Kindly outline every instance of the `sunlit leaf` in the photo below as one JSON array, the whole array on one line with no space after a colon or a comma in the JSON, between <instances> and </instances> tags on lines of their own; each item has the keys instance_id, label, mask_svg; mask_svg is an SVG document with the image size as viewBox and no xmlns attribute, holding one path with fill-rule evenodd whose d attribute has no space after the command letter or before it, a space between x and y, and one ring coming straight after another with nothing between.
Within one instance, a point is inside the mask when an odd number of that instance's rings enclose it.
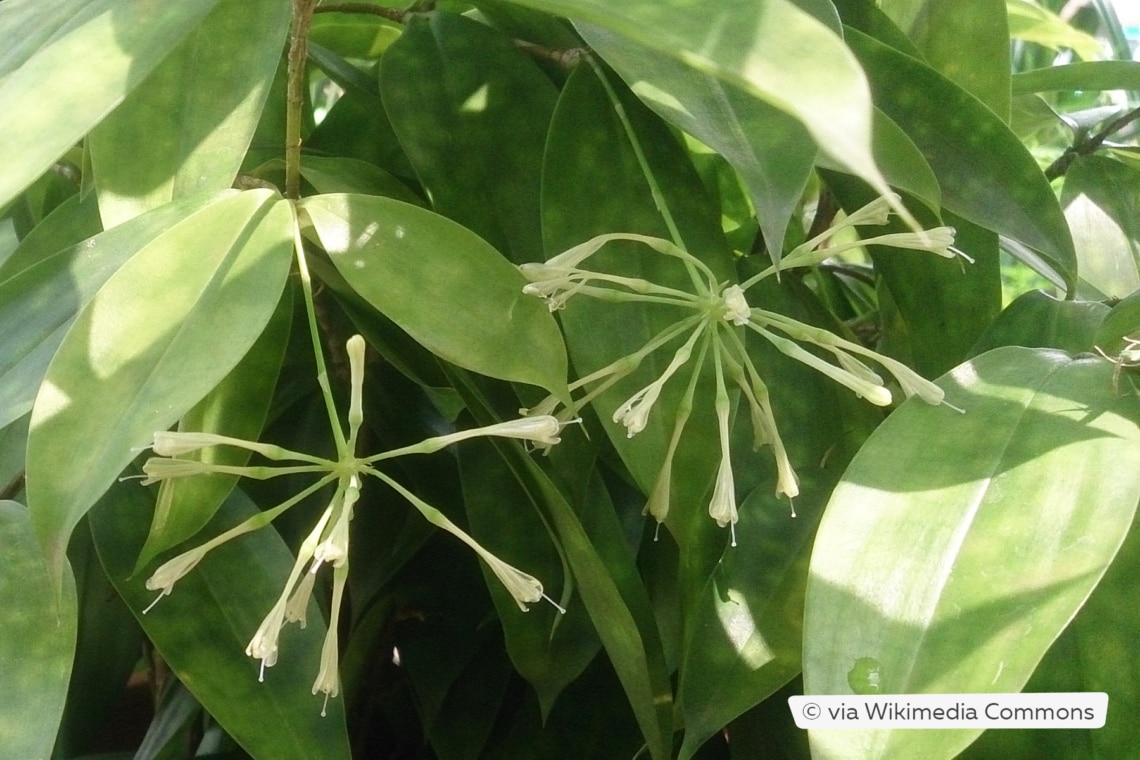
<instances>
[{"instance_id":1,"label":"sunlit leaf","mask_svg":"<svg viewBox=\"0 0 1140 760\"><path fill-rule=\"evenodd\" d=\"M59 573L71 529L157 431L168 428L220 381L247 352L275 309L291 262L292 216L288 207L269 191L248 191L211 204L149 241L105 283L75 320L51 362L33 408L27 463L28 499L35 525L53 572Z\"/></svg>"},{"instance_id":2,"label":"sunlit leaf","mask_svg":"<svg viewBox=\"0 0 1140 760\"><path fill-rule=\"evenodd\" d=\"M876 430L845 472L820 525L812 557L805 613L804 685L806 694L851 694L860 687L859 674L873 672L880 694L1020 692L1046 652L1108 568L1127 534L1140 496L1140 399L1113 394L1111 364L1100 357L1072 358L1056 350L999 348L964 364L940 380L949 400L964 412L911 399ZM813 752L833 758L950 758L981 733L971 729L938 731L866 729L840 732L812 731Z\"/></svg>"}]
</instances>

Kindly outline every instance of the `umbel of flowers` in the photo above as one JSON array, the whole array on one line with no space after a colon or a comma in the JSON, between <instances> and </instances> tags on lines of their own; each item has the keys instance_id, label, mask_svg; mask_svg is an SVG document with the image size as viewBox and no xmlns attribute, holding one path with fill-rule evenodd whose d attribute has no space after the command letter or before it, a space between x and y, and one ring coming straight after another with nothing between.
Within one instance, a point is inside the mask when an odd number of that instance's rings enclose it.
<instances>
[{"instance_id":1,"label":"umbel of flowers","mask_svg":"<svg viewBox=\"0 0 1140 760\"><path fill-rule=\"evenodd\" d=\"M746 290L779 271L774 265L738 284L719 282L705 263L667 240L642 235L619 233L600 235L542 262L519 266L528 281L523 292L545 299L552 312L563 308L572 296L592 297L609 301L672 304L688 312L637 350L575 381L569 389L583 392L572 407L559 412L558 417L566 421L613 384L635 371L648 355L680 342L661 376L632 395L612 412L613 422L624 425L630 438L642 431L665 384L686 365L690 365L688 382L676 415L665 457L644 509L660 523L666 519L670 504L672 461L689 415L702 366L711 361L715 379L714 409L719 427L720 461L708 512L721 528L729 525L733 547L738 516L729 446L730 384L738 388L748 404L756 447L771 445L777 469L776 493L790 499L798 495L798 482L776 425L766 385L746 350L741 327L761 335L781 352L821 372L877 406L889 405L893 399L881 376L864 361L870 359L895 377L906 396L916 395L931 404L943 404L943 391L899 362L827 331L748 304ZM872 245L927 251L948 258L967 256L953 247L954 229L945 226L923 231L885 234L848 243L823 246L839 229L886 224L894 198L880 198L849 215L841 224L798 246L782 260L779 269L813 266L850 248ZM682 260L693 286L691 292L647 281L583 268L587 260L610 241L629 240L643 243L656 253ZM560 403L552 396L526 412L541 417L554 413ZM798 344L808 343L830 355L832 363Z\"/></svg>"},{"instance_id":2,"label":"umbel of flowers","mask_svg":"<svg viewBox=\"0 0 1140 760\"><path fill-rule=\"evenodd\" d=\"M378 468L383 461L401 456L431 453L463 440L478 437L517 438L545 448L559 442L558 434L565 423L549 415L538 415L427 439L412 445L364 457L356 455L358 434L363 421L362 398L365 342L358 334L347 341L351 382L347 437L336 422L332 425L339 455L336 461L292 451L274 445L200 432L156 432L153 441L154 456L143 465L144 485L172 479L211 473L225 473L259 479L303 472L320 475L312 485L284 502L165 562L147 580L146 587L161 593L144 612L148 611L213 549L234 538L264 526L309 495L335 483L333 497L302 543L280 596L250 640L245 653L261 662L260 678L277 661L279 632L289 621L305 626L305 613L317 574L326 564L332 571L331 617L312 694L325 693L325 702L339 693L337 633L341 603L348 572L349 527L365 476L377 477L409 501L430 523L448 532L472 548L508 590L522 610L544 598L563 612L545 593L540 581L496 557L441 513ZM211 446L236 446L281 464L274 466L226 466L177 457ZM326 395L333 421L337 419L330 395Z\"/></svg>"}]
</instances>

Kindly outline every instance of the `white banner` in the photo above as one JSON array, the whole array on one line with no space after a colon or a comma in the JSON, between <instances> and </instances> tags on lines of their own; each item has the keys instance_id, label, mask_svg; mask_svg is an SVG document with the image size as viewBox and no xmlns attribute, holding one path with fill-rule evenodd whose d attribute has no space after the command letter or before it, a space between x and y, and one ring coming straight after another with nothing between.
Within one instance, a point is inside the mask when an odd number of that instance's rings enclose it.
<instances>
[{"instance_id":1,"label":"white banner","mask_svg":"<svg viewBox=\"0 0 1140 760\"><path fill-rule=\"evenodd\" d=\"M797 726L803 729L907 729L959 729L964 728L999 729L1040 728L1050 729L1099 728L1105 725L1108 697L1104 692L1078 693L951 694L899 695L829 695L789 697L789 706Z\"/></svg>"}]
</instances>

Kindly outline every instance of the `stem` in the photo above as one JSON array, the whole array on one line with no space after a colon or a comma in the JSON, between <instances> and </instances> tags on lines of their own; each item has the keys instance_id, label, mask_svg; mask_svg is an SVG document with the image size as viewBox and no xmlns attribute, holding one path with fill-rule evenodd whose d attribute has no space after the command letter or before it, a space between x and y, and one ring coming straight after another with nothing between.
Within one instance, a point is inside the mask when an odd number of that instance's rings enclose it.
<instances>
[{"instance_id":1,"label":"stem","mask_svg":"<svg viewBox=\"0 0 1140 760\"><path fill-rule=\"evenodd\" d=\"M306 80L306 62L308 43L308 32L314 10L315 0L293 0L293 25L288 55L288 71L285 158L286 167L285 196L290 199L298 199L300 195L300 161L302 113Z\"/></svg>"},{"instance_id":2,"label":"stem","mask_svg":"<svg viewBox=\"0 0 1140 760\"><path fill-rule=\"evenodd\" d=\"M1064 175L1077 157L1091 154L1101 147L1108 137L1140 118L1140 106L1113 120L1103 129L1099 132L1086 139L1079 140L1071 146L1044 171L1045 176L1050 181Z\"/></svg>"},{"instance_id":3,"label":"stem","mask_svg":"<svg viewBox=\"0 0 1140 760\"><path fill-rule=\"evenodd\" d=\"M355 13L379 16L388 20L398 23L405 23L410 11L364 3L338 3L325 5L315 9L314 13L331 13L335 12L346 13Z\"/></svg>"},{"instance_id":4,"label":"stem","mask_svg":"<svg viewBox=\"0 0 1140 760\"><path fill-rule=\"evenodd\" d=\"M322 350L313 297L311 277L307 264L296 206L290 203L293 214L295 251L305 304L317 373L317 381L320 386L337 448L338 459L342 460L351 454L348 449L328 380L328 374Z\"/></svg>"}]
</instances>

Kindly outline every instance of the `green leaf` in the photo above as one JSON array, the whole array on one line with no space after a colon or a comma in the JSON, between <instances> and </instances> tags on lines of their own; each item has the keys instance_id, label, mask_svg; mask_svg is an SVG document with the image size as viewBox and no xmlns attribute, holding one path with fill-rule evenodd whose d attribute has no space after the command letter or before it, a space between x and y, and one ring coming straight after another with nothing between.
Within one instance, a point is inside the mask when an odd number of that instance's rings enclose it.
<instances>
[{"instance_id":1,"label":"green leaf","mask_svg":"<svg viewBox=\"0 0 1140 760\"><path fill-rule=\"evenodd\" d=\"M1048 9L1030 0L1006 0L1010 35L1012 39L1036 43L1057 50L1070 48L1083 59L1094 59L1103 55L1101 44L1096 38L1076 28Z\"/></svg>"},{"instance_id":2,"label":"green leaf","mask_svg":"<svg viewBox=\"0 0 1140 760\"><path fill-rule=\"evenodd\" d=\"M1131 760L1136 757L1135 726L1131 719L1140 709L1140 682L1134 666L1135 630L1140 629L1140 608L1134 603L1137 579L1140 575L1140 522L1134 522L1128 536L1113 562L1085 604L1048 652L1026 687L1028 693L1065 692L1104 692L1109 695L1105 725L1098 729L988 731L960 757L964 760L986 760L990 758L1024 758L1047 757L1058 760L1082 760L1092 757L1102 760Z\"/></svg>"},{"instance_id":3,"label":"green leaf","mask_svg":"<svg viewBox=\"0 0 1140 760\"><path fill-rule=\"evenodd\" d=\"M799 477L801 492L793 505L775 495L776 471L770 446L753 449L753 436L747 410L738 410L733 439L733 465L738 493L749 494L740 504L736 547L725 547L723 532L702 509L695 512L684 529L689 547L681 561L685 571L704 583L688 601L684 610L685 645L678 678L678 701L686 732L679 757L688 758L710 737L792 679L801 669L803 598L812 541L827 498L852 455L882 417L880 411L815 370L785 356L764 339L750 332L745 338L749 354L767 386L780 435ZM750 301L804 322L843 332L802 282L767 279L749 290ZM742 279L755 272L747 258L741 263Z\"/></svg>"},{"instance_id":4,"label":"green leaf","mask_svg":"<svg viewBox=\"0 0 1140 760\"><path fill-rule=\"evenodd\" d=\"M1105 573L1130 528L1140 495L1140 411L1135 397L1114 397L1111 364L1097 356L1075 359L1056 351L1014 347L995 350L962 365L940 380L949 400L965 413L911 399L880 426L852 461L827 507L813 551L805 611L804 677L806 694L851 694L853 668L864 663L877 673L881 694L1019 692L1047 650ZM951 758L976 738L979 730L812 732L813 753L836 758Z\"/></svg>"},{"instance_id":5,"label":"green leaf","mask_svg":"<svg viewBox=\"0 0 1140 760\"><path fill-rule=\"evenodd\" d=\"M788 223L799 203L812 170L816 152L815 142L800 122L777 108L715 77L692 68L673 57L638 45L603 28L582 26L580 30L585 40L619 72L636 95L657 113L696 137L726 158L740 174L755 207L768 252L774 261L779 262Z\"/></svg>"},{"instance_id":6,"label":"green leaf","mask_svg":"<svg viewBox=\"0 0 1140 760\"><path fill-rule=\"evenodd\" d=\"M276 0L218 0L212 11L170 52L144 83L129 94L122 104L91 133L89 145L103 226L109 228L170 200L199 192L220 190L231 187L258 123L281 53L291 17L290 5Z\"/></svg>"},{"instance_id":7,"label":"green leaf","mask_svg":"<svg viewBox=\"0 0 1140 760\"><path fill-rule=\"evenodd\" d=\"M1012 78L1012 91L1015 96L1049 91L1128 90L1140 90L1140 62L1130 61L1089 61L1032 70L1014 74Z\"/></svg>"},{"instance_id":8,"label":"green leaf","mask_svg":"<svg viewBox=\"0 0 1140 760\"><path fill-rule=\"evenodd\" d=\"M0 209L24 189L107 115L203 20L219 0L191 0L175 3L156 3L151 0L61 0L47 5L39 0L8 0L0 6L0 39L16 41L0 58L0 133L5 136L0 152Z\"/></svg>"},{"instance_id":9,"label":"green leaf","mask_svg":"<svg viewBox=\"0 0 1140 760\"><path fill-rule=\"evenodd\" d=\"M0 283L0 320L5 336L5 350L0 356L0 427L30 411L48 365L76 315L105 283L135 252L174 225L215 200L211 197L199 196L168 205L121 226L60 250L54 246L62 240L51 233L28 237L3 272L12 271L12 276Z\"/></svg>"},{"instance_id":10,"label":"green leaf","mask_svg":"<svg viewBox=\"0 0 1140 760\"><path fill-rule=\"evenodd\" d=\"M1034 158L1001 120L981 102L921 62L892 49L850 28L846 39L869 74L877 105L907 133L929 161L940 183L944 207L969 221L1014 239L1040 252L1071 287L1075 280L1076 263L1071 236L1055 196Z\"/></svg>"},{"instance_id":11,"label":"green leaf","mask_svg":"<svg viewBox=\"0 0 1140 760\"><path fill-rule=\"evenodd\" d=\"M1078 157L1066 172L1061 202L1073 233L1081 280L1094 288L1089 296L1122 298L1140 288L1140 172L1113 159L1094 155Z\"/></svg>"},{"instance_id":12,"label":"green leaf","mask_svg":"<svg viewBox=\"0 0 1140 760\"><path fill-rule=\"evenodd\" d=\"M322 696L313 696L311 688L318 672L325 626L314 602L310 602L306 627L290 626L281 632L279 662L264 672L264 683L259 683L259 664L244 653L248 643L278 597L295 558L272 527L247 534L212 551L148 613L141 612L154 600L155 592L145 589L146 574L132 574L134 559L143 542L153 506L153 496L133 482L114 486L90 514L96 549L109 577L169 667L219 723L253 757L286 760L347 760L350 756L344 724L344 701L330 698L322 718ZM239 490L234 491L207 530L212 536L255 514L257 507Z\"/></svg>"},{"instance_id":13,"label":"green leaf","mask_svg":"<svg viewBox=\"0 0 1140 760\"><path fill-rule=\"evenodd\" d=\"M12 276L54 254L81 241L94 236L102 231L96 198L93 194L84 197L77 193L59 205L39 224L20 240L18 245L0 267L0 282Z\"/></svg>"},{"instance_id":14,"label":"green leaf","mask_svg":"<svg viewBox=\"0 0 1140 760\"><path fill-rule=\"evenodd\" d=\"M472 534L483 546L500 558L538 578L550 594L566 588L573 580L563 577L563 566L546 524L528 494L490 443L471 441L458 449L467 515ZM502 624L508 653L517 671L535 687L543 716L547 716L562 690L581 675L601 646L584 606L571 602L579 597L574 595L565 615L560 615L551 605L544 603L532 608L526 616L518 615L518 605L484 565L484 574Z\"/></svg>"},{"instance_id":15,"label":"green leaf","mask_svg":"<svg viewBox=\"0 0 1140 760\"><path fill-rule=\"evenodd\" d=\"M0 682L0 733L4 738L0 756L12 760L50 757L63 710L75 647L77 608L75 584L68 565L63 567L63 595L57 596L58 575L50 575L38 546L27 509L15 501L0 501L0 626L0 666L4 674Z\"/></svg>"},{"instance_id":16,"label":"green leaf","mask_svg":"<svg viewBox=\"0 0 1140 760\"><path fill-rule=\"evenodd\" d=\"M305 199L300 205L310 218L321 243L344 278L365 299L439 357L490 377L539 385L560 396L567 395L565 350L556 323L540 300L522 293L526 281L522 274L486 242L462 226L428 210L386 198L356 195L323 195Z\"/></svg>"},{"instance_id":17,"label":"green leaf","mask_svg":"<svg viewBox=\"0 0 1140 760\"><path fill-rule=\"evenodd\" d=\"M1121 301L1113 307L1100 326L1095 337L1094 345L1112 356L1126 348L1125 338L1140 339L1140 291L1137 291Z\"/></svg>"},{"instance_id":18,"label":"green leaf","mask_svg":"<svg viewBox=\"0 0 1140 760\"><path fill-rule=\"evenodd\" d=\"M484 238L516 264L537 260L542 254L539 197L541 161L549 122L557 97L556 89L534 62L519 52L507 37L486 25L443 11L410 18L400 39L384 54L380 71L381 96L399 140L431 198L434 209Z\"/></svg>"},{"instance_id":19,"label":"green leaf","mask_svg":"<svg viewBox=\"0 0 1140 760\"><path fill-rule=\"evenodd\" d=\"M551 128L543 174L544 232L547 252L552 255L604 233L623 231L666 238L669 234L621 121L594 71L584 67L575 71L565 86ZM652 171L690 252L704 260L721 280L733 278L730 257L718 221L687 155L664 124L626 92L622 101ZM577 375L584 376L640 348L686 313L678 309L637 303L610 303L584 297L572 299L560 315ZM614 408L661 375L677 346L669 344L644 359L639 369L598 396L593 403L606 434L644 494L652 489L672 435L672 413L684 393L690 369L682 368L676 381L666 385L646 428L631 440L624 426L611 420ZM611 242L589 260L589 268L639 278L689 291L692 284L677 262L636 243ZM693 418L685 429L708 437L685 436L692 443L679 456L694 456L694 466L707 474L701 481L684 481L694 492L675 496L680 504L694 504L713 480L718 454L713 420L711 383L698 389Z\"/></svg>"},{"instance_id":20,"label":"green leaf","mask_svg":"<svg viewBox=\"0 0 1140 760\"><path fill-rule=\"evenodd\" d=\"M910 30L910 35L931 67L976 97L1006 123L1010 117L1010 41L1005 0L927 0Z\"/></svg>"},{"instance_id":21,"label":"green leaf","mask_svg":"<svg viewBox=\"0 0 1140 760\"><path fill-rule=\"evenodd\" d=\"M1073 354L1092 351L1098 329L1110 311L1109 307L1099 302L1059 300L1041 291L1031 291L1020 296L1004 309L971 350L972 354L977 355L1001 346L1021 346L1033 348L1054 348Z\"/></svg>"},{"instance_id":22,"label":"green leaf","mask_svg":"<svg viewBox=\"0 0 1140 760\"><path fill-rule=\"evenodd\" d=\"M213 203L151 240L110 278L78 316L49 365L33 409L27 461L28 498L34 521L52 571L59 573L71 529L127 465L158 431L169 427L222 380L254 343L279 301L291 261L293 221L289 206L269 191L247 191Z\"/></svg>"},{"instance_id":23,"label":"green leaf","mask_svg":"<svg viewBox=\"0 0 1140 760\"><path fill-rule=\"evenodd\" d=\"M815 139L820 149L883 193L888 189L875 164L871 150L872 115L870 95L864 75L840 37L818 19L785 0L723 0L714 6L682 0L634 0L617 4L605 0L519 0L519 4L534 7L607 30L738 87L798 119Z\"/></svg>"},{"instance_id":24,"label":"green leaf","mask_svg":"<svg viewBox=\"0 0 1140 760\"><path fill-rule=\"evenodd\" d=\"M283 359L293 317L292 291L286 289L267 326L246 354L224 379L187 413L179 423L179 430L211 433L247 440L258 440L265 423ZM159 487L154 520L149 534L136 563L136 572L162 552L196 534L214 515L238 480L236 475L204 474L197 477L166 480ZM250 452L236 447L210 447L182 457L229 466L244 466L250 458Z\"/></svg>"}]
</instances>

